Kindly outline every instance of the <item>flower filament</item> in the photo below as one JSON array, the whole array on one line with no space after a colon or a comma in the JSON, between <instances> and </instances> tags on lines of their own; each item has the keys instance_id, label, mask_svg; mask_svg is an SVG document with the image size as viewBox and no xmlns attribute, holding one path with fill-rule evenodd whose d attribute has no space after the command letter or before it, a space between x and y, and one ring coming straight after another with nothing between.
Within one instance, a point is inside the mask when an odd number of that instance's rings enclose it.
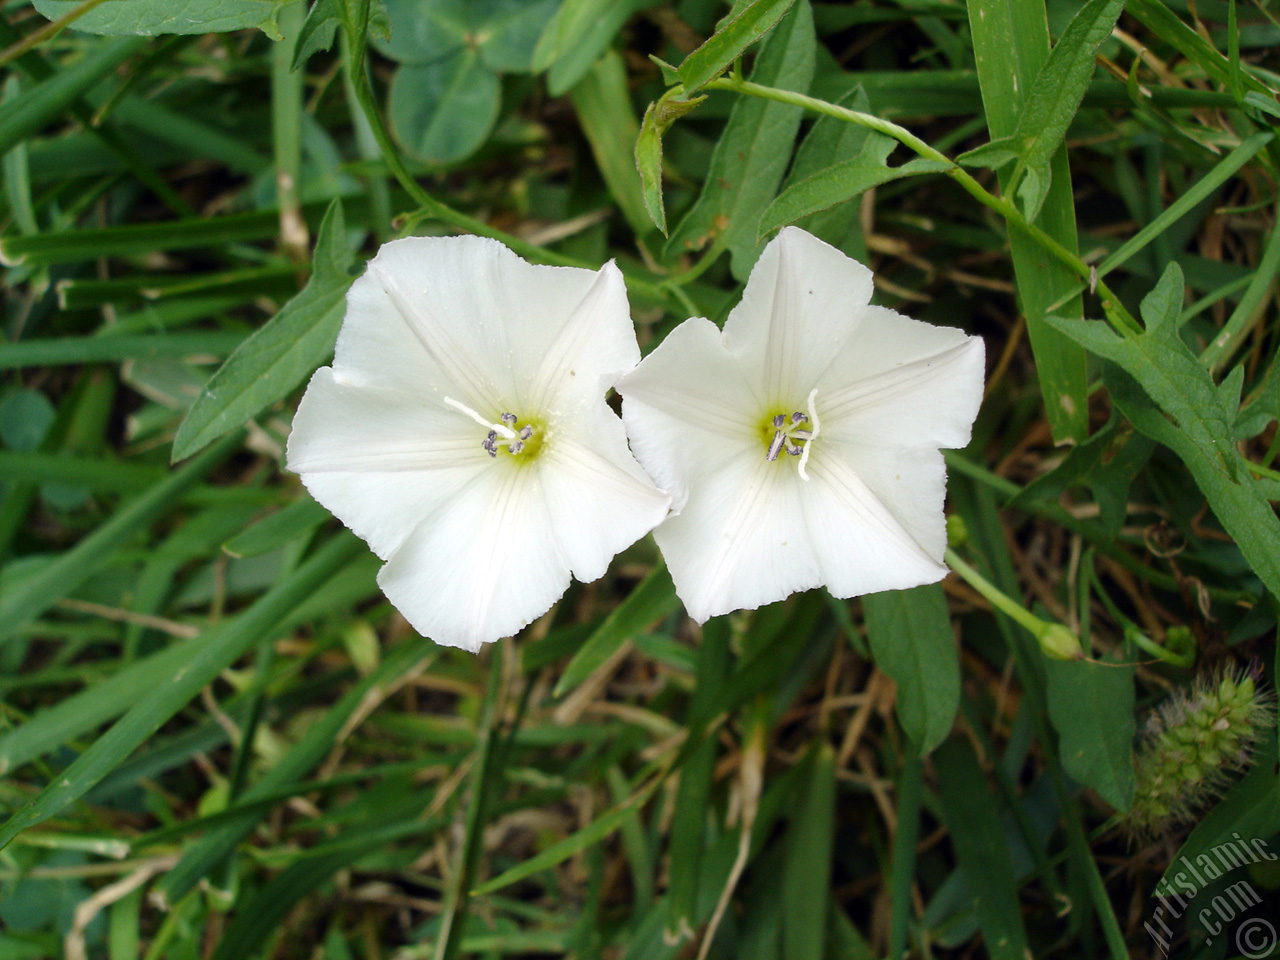
<instances>
[{"instance_id":1,"label":"flower filament","mask_svg":"<svg viewBox=\"0 0 1280 960\"><path fill-rule=\"evenodd\" d=\"M473 409L449 397L444 397L443 402L448 406L462 413L480 425L489 429L486 437L480 445L491 458L497 458L500 448L505 448L506 452L514 456L524 453L528 450L528 456L532 456L540 444L536 442L534 426L530 423L520 424L520 419L516 414L509 412L502 413L498 422L490 422Z\"/></svg>"},{"instance_id":2,"label":"flower filament","mask_svg":"<svg viewBox=\"0 0 1280 960\"><path fill-rule=\"evenodd\" d=\"M812 441L819 435L820 427L814 405L816 387L807 398L807 413L797 410L788 415L784 413L776 413L769 422L774 431L766 452L766 461L775 462L784 450L789 455L799 457L798 471L802 479L808 480L807 465Z\"/></svg>"}]
</instances>

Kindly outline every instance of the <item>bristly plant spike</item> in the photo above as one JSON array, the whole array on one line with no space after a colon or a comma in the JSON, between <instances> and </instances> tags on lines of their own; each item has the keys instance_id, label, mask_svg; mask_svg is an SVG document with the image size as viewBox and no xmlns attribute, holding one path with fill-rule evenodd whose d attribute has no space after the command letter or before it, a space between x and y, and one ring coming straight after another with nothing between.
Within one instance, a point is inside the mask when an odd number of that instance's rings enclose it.
<instances>
[{"instance_id":1,"label":"bristly plant spike","mask_svg":"<svg viewBox=\"0 0 1280 960\"><path fill-rule=\"evenodd\" d=\"M333 366L317 370L300 405L288 444L288 462L315 498L364 539L385 563L378 584L416 630L442 644L476 650L483 644L515 633L552 606L575 576L584 582L600 578L613 556L653 528L665 515L670 499L650 482L629 452L622 423L605 402L605 392L640 359L621 274L612 262L600 270L530 265L496 241L478 237L406 238L384 245L350 290Z\"/></svg>"},{"instance_id":2,"label":"bristly plant spike","mask_svg":"<svg viewBox=\"0 0 1280 960\"><path fill-rule=\"evenodd\" d=\"M939 448L965 446L982 397L984 343L956 329L926 324L871 304L871 271L800 228L788 227L764 249L722 332L707 319L688 319L618 384L632 449L653 478L674 496L673 515L654 532L680 597L695 620L780 600L794 592L824 585L838 598L934 583L945 576L945 469Z\"/></svg>"},{"instance_id":3,"label":"bristly plant spike","mask_svg":"<svg viewBox=\"0 0 1280 960\"><path fill-rule=\"evenodd\" d=\"M1260 673L1256 667L1244 670L1227 668L1202 676L1191 685L1175 691L1148 719L1142 745L1135 756L1136 792L1133 806L1120 820L1126 830L1136 838L1151 838L1195 818L1202 808L1222 794L1234 775L1252 762L1252 749L1274 717L1273 692L1259 688Z\"/></svg>"}]
</instances>

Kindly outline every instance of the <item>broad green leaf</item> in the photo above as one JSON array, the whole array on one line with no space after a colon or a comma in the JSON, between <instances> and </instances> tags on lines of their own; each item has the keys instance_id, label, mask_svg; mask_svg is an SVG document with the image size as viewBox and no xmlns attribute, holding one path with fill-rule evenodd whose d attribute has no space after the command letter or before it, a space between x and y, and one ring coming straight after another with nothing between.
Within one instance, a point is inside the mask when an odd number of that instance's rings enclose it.
<instances>
[{"instance_id":1,"label":"broad green leaf","mask_svg":"<svg viewBox=\"0 0 1280 960\"><path fill-rule=\"evenodd\" d=\"M996 139L957 156L956 160L960 165L998 170L1018 159L1018 154L1014 146L1014 139L1011 135Z\"/></svg>"},{"instance_id":2,"label":"broad green leaf","mask_svg":"<svg viewBox=\"0 0 1280 960\"><path fill-rule=\"evenodd\" d=\"M584 643L567 666L556 684L553 696L561 696L576 687L610 657L622 644L649 625L672 612L679 604L669 573L664 565L659 564L631 591L623 602L609 614Z\"/></svg>"},{"instance_id":3,"label":"broad green leaf","mask_svg":"<svg viewBox=\"0 0 1280 960\"><path fill-rule=\"evenodd\" d=\"M824 739L816 749L808 782L804 785L793 810L786 838L787 847L783 869L780 895L783 902L782 955L791 960L822 960L826 955L827 916L836 825L836 761L833 749Z\"/></svg>"},{"instance_id":4,"label":"broad green leaf","mask_svg":"<svg viewBox=\"0 0 1280 960\"><path fill-rule=\"evenodd\" d=\"M1080 321L1050 318L1054 326L1097 355L1114 363L1103 375L1114 402L1139 431L1174 450L1185 463L1225 529L1234 538L1251 566L1273 595L1280 595L1280 521L1238 451L1232 429L1238 415L1239 383L1218 385L1179 336L1177 318L1181 308L1183 287L1181 271L1174 262L1142 304L1146 330L1123 338L1102 321Z\"/></svg>"},{"instance_id":5,"label":"broad green leaf","mask_svg":"<svg viewBox=\"0 0 1280 960\"><path fill-rule=\"evenodd\" d=\"M150 690L133 707L36 797L24 805L0 828L0 848L8 844L17 834L58 814L80 798L125 759L223 671L269 634L270 630L341 567L363 551L363 543L346 532L328 543L293 573L277 583L244 612L207 631L180 670L159 687ZM217 446L205 456L223 452Z\"/></svg>"},{"instance_id":6,"label":"broad green leaf","mask_svg":"<svg viewBox=\"0 0 1280 960\"><path fill-rule=\"evenodd\" d=\"M476 50L461 48L451 54L427 64L409 64L400 67L390 87L389 114L397 137L410 154L426 162L441 164L453 163L468 157L485 142L498 117L501 100L501 81L481 60Z\"/></svg>"},{"instance_id":7,"label":"broad green leaf","mask_svg":"<svg viewBox=\"0 0 1280 960\"><path fill-rule=\"evenodd\" d=\"M1027 960L1031 955L1019 906L1018 891L999 805L991 794L976 755L966 739L956 738L943 744L934 754L943 818L949 830L959 867L967 877L975 898L975 911L988 954L994 960Z\"/></svg>"},{"instance_id":8,"label":"broad green leaf","mask_svg":"<svg viewBox=\"0 0 1280 960\"><path fill-rule=\"evenodd\" d=\"M1124 0L1089 0L1072 19L1038 73L1022 108L1012 142L1020 157L1013 178L1021 180L1018 190L1027 220L1035 221L1050 187L1052 158L1061 145L1092 77L1097 49L1110 34L1124 6Z\"/></svg>"},{"instance_id":9,"label":"broad green leaf","mask_svg":"<svg viewBox=\"0 0 1280 960\"><path fill-rule=\"evenodd\" d=\"M1134 778L1132 746L1135 733L1133 665L1086 661L1062 661L1046 659L1044 663L1047 685L1046 695L1050 719L1058 733L1060 757L1065 770L1076 781L1095 790L1112 806L1121 811L1127 810L1133 802Z\"/></svg>"},{"instance_id":10,"label":"broad green leaf","mask_svg":"<svg viewBox=\"0 0 1280 960\"><path fill-rule=\"evenodd\" d=\"M1140 384L1117 366L1104 368L1104 382L1116 407L1138 430L1174 451L1185 464L1222 525L1235 541L1247 562L1272 595L1280 595L1280 524L1266 494L1268 489L1252 477L1230 438L1229 424L1216 420L1211 411L1205 418L1197 414L1187 424L1171 422L1161 411L1154 408ZM1213 440L1198 439L1206 435L1214 436Z\"/></svg>"},{"instance_id":11,"label":"broad green leaf","mask_svg":"<svg viewBox=\"0 0 1280 960\"><path fill-rule=\"evenodd\" d=\"M560 0L497 0L493 11L473 35L486 38L480 45L481 59L490 69L499 72L527 72L531 70L536 47L548 21L555 13ZM471 5L485 6L470 0Z\"/></svg>"},{"instance_id":12,"label":"broad green leaf","mask_svg":"<svg viewBox=\"0 0 1280 960\"><path fill-rule=\"evenodd\" d=\"M648 232L651 226L642 195L640 178L632 155L639 133L639 124L633 109L623 60L616 51L608 50L571 91L572 102L605 182L627 221L638 235Z\"/></svg>"},{"instance_id":13,"label":"broad green leaf","mask_svg":"<svg viewBox=\"0 0 1280 960\"><path fill-rule=\"evenodd\" d=\"M331 353L344 312L346 291L352 281L346 267L351 261L340 202L334 200L321 226L313 260L313 273L306 287L285 305L275 317L245 340L212 378L179 427L173 446L173 460L184 458L229 431L242 426L268 406L286 396Z\"/></svg>"},{"instance_id":14,"label":"broad green leaf","mask_svg":"<svg viewBox=\"0 0 1280 960\"><path fill-rule=\"evenodd\" d=\"M650 218L663 234L667 232L662 180L662 139L669 126L681 117L695 109L706 97L697 97L692 100L685 100L677 96L678 89L669 90L657 101L650 104L645 113L635 147L635 161L641 180L642 198Z\"/></svg>"},{"instance_id":15,"label":"broad green leaf","mask_svg":"<svg viewBox=\"0 0 1280 960\"><path fill-rule=\"evenodd\" d=\"M920 158L912 160L898 167L889 167L886 161L897 142L886 136L872 132L865 142L860 154L838 162L807 178L791 185L781 193L763 213L757 235L762 238L779 228L810 214L826 209L857 196L874 186L907 176L946 171L952 164Z\"/></svg>"},{"instance_id":16,"label":"broad green leaf","mask_svg":"<svg viewBox=\"0 0 1280 960\"><path fill-rule=\"evenodd\" d=\"M736 100L713 154L700 197L672 233L665 250L668 257L717 243L731 250L733 274L740 280L745 279L760 250L756 229L762 209L771 201L787 165L802 115L800 107L744 96ZM813 74L815 59L815 34L808 0L800 0L779 23L762 46L751 75L751 81L778 88L806 92Z\"/></svg>"},{"instance_id":17,"label":"broad green leaf","mask_svg":"<svg viewBox=\"0 0 1280 960\"><path fill-rule=\"evenodd\" d=\"M829 116L819 116L801 143L783 186L783 192L839 162L860 153L871 133L867 128ZM859 204L846 202L799 219L797 225L850 254L865 253L865 241L862 250L843 248L842 243L851 235L851 230L858 222ZM856 84L836 101L837 105L861 112L870 113L872 108L861 84Z\"/></svg>"},{"instance_id":18,"label":"broad green leaf","mask_svg":"<svg viewBox=\"0 0 1280 960\"><path fill-rule=\"evenodd\" d=\"M960 688L959 657L944 593L937 583L905 590L891 591L865 596L862 601L871 650L879 668L895 680L897 687L897 711L903 727L922 756L934 749L950 733L959 704Z\"/></svg>"},{"instance_id":19,"label":"broad green leaf","mask_svg":"<svg viewBox=\"0 0 1280 960\"><path fill-rule=\"evenodd\" d=\"M433 0L429 4L413 0L387 0L386 9L390 25L390 38L375 44L381 52L402 63L425 66L468 50L491 72L523 72L532 69L536 47L549 19L555 12L556 0Z\"/></svg>"},{"instance_id":20,"label":"broad green leaf","mask_svg":"<svg viewBox=\"0 0 1280 960\"><path fill-rule=\"evenodd\" d=\"M687 94L694 93L725 70L749 47L770 31L787 12L796 0L754 0L734 16L720 26L712 36L687 56L677 70Z\"/></svg>"},{"instance_id":21,"label":"broad green leaf","mask_svg":"<svg viewBox=\"0 0 1280 960\"><path fill-rule=\"evenodd\" d=\"M155 36L165 34L199 34L230 31L258 27L275 39L280 39L275 20L281 6L296 0L202 0L198 2L171 0L109 0L75 20L73 29L98 34ZM83 5L83 0L35 0L36 9L51 20L64 16Z\"/></svg>"}]
</instances>

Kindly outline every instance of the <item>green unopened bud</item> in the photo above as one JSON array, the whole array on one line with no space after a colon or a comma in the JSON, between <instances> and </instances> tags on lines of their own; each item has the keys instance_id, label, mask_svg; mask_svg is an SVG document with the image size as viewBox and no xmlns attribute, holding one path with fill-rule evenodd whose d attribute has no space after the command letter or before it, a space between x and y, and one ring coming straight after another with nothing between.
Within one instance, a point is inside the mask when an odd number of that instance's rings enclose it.
<instances>
[{"instance_id":1,"label":"green unopened bud","mask_svg":"<svg viewBox=\"0 0 1280 960\"><path fill-rule=\"evenodd\" d=\"M1078 660L1084 658L1084 653L1079 638L1071 631L1063 625L1056 623L1046 623L1043 630L1037 635L1037 640L1043 652L1050 658L1065 661Z\"/></svg>"},{"instance_id":2,"label":"green unopened bud","mask_svg":"<svg viewBox=\"0 0 1280 960\"><path fill-rule=\"evenodd\" d=\"M953 513L946 517L946 530L948 546L953 549L963 546L969 539L969 532L965 520L958 514Z\"/></svg>"}]
</instances>

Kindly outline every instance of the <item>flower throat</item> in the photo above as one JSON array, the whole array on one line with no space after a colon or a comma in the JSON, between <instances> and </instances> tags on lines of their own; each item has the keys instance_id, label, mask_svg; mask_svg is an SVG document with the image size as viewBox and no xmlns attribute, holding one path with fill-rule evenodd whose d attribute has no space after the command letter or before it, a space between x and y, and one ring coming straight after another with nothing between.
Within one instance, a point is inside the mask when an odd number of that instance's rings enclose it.
<instances>
[{"instance_id":1,"label":"flower throat","mask_svg":"<svg viewBox=\"0 0 1280 960\"><path fill-rule=\"evenodd\" d=\"M807 467L812 442L819 436L820 428L814 405L817 391L815 387L807 398L807 413L798 410L789 414L778 412L762 426L762 435L767 441L765 459L770 462L776 461L784 450L790 456L799 457L798 471L802 479L808 480Z\"/></svg>"},{"instance_id":2,"label":"flower throat","mask_svg":"<svg viewBox=\"0 0 1280 960\"><path fill-rule=\"evenodd\" d=\"M449 397L444 397L443 402L448 406L462 413L483 427L488 429L487 435L480 445L490 457L496 459L501 452L523 460L530 460L540 451L543 438L542 434L533 423L527 421L522 424L520 418L515 413L505 412L500 415L498 422L490 422L473 409Z\"/></svg>"}]
</instances>

